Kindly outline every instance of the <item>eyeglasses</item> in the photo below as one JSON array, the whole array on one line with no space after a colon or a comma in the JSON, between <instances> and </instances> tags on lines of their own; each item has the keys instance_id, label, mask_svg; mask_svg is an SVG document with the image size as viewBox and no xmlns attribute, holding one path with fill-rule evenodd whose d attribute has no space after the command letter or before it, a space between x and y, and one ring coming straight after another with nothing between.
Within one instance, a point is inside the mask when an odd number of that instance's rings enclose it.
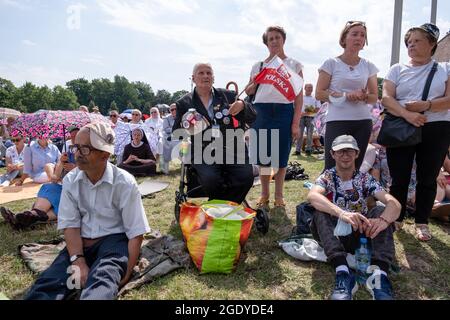
<instances>
[{"instance_id":1,"label":"eyeglasses","mask_svg":"<svg viewBox=\"0 0 450 320\"><path fill-rule=\"evenodd\" d=\"M170 109L170 112L176 111L175 107L174 109Z\"/></svg>"},{"instance_id":2,"label":"eyeglasses","mask_svg":"<svg viewBox=\"0 0 450 320\"><path fill-rule=\"evenodd\" d=\"M117 115L110 115L110 117L118 118L117 117Z\"/></svg>"},{"instance_id":3,"label":"eyeglasses","mask_svg":"<svg viewBox=\"0 0 450 320\"><path fill-rule=\"evenodd\" d=\"M23 139L19 138L12 138L11 140L13 143L18 142L19 142Z\"/></svg>"},{"instance_id":4,"label":"eyeglasses","mask_svg":"<svg viewBox=\"0 0 450 320\"><path fill-rule=\"evenodd\" d=\"M342 155L346 154L350 156L352 156L356 155L357 151L353 149L340 149L342 150L335 151L335 155L336 154L339 156L344 156Z\"/></svg>"},{"instance_id":5,"label":"eyeglasses","mask_svg":"<svg viewBox=\"0 0 450 320\"><path fill-rule=\"evenodd\" d=\"M74 154L78 151L79 151L81 155L86 156L90 154L93 151L98 150L88 145L83 145L75 144L69 146L69 151Z\"/></svg>"},{"instance_id":6,"label":"eyeglasses","mask_svg":"<svg viewBox=\"0 0 450 320\"><path fill-rule=\"evenodd\" d=\"M365 27L366 25L366 23L362 21L347 21L346 26L351 26L349 25L357 24L361 25Z\"/></svg>"}]
</instances>

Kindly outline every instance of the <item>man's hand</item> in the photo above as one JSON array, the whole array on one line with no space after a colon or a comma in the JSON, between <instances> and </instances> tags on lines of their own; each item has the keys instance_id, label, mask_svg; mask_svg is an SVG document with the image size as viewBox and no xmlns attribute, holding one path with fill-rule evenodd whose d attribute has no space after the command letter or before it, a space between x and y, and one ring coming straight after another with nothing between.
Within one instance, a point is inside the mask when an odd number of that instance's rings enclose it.
<instances>
[{"instance_id":1,"label":"man's hand","mask_svg":"<svg viewBox=\"0 0 450 320\"><path fill-rule=\"evenodd\" d=\"M245 105L245 103L241 100L239 100L235 102L230 106L229 111L232 116L236 116L238 114L244 109Z\"/></svg>"},{"instance_id":2,"label":"man's hand","mask_svg":"<svg viewBox=\"0 0 450 320\"><path fill-rule=\"evenodd\" d=\"M351 224L353 228L354 231L359 230L360 233L363 233L365 229L365 224L371 226L369 219L368 219L360 213L350 212L344 211L340 214L339 218L345 222Z\"/></svg>"},{"instance_id":3,"label":"man's hand","mask_svg":"<svg viewBox=\"0 0 450 320\"><path fill-rule=\"evenodd\" d=\"M389 225L387 222L379 218L374 218L376 219L369 219L370 225L365 225L365 229L364 232L366 236L367 237L373 239L381 232L386 229Z\"/></svg>"},{"instance_id":4,"label":"man's hand","mask_svg":"<svg viewBox=\"0 0 450 320\"><path fill-rule=\"evenodd\" d=\"M64 163L69 161L69 158L67 153L65 152L61 154L60 161Z\"/></svg>"},{"instance_id":5,"label":"man's hand","mask_svg":"<svg viewBox=\"0 0 450 320\"><path fill-rule=\"evenodd\" d=\"M80 257L72 264L74 267L78 267L80 271L80 284L82 289L85 288L88 276L90 270L86 263L85 259L84 257Z\"/></svg>"},{"instance_id":6,"label":"man's hand","mask_svg":"<svg viewBox=\"0 0 450 320\"><path fill-rule=\"evenodd\" d=\"M77 166L74 164L69 162L65 162L67 163L64 163L63 167L66 171L70 171L74 169Z\"/></svg>"}]
</instances>

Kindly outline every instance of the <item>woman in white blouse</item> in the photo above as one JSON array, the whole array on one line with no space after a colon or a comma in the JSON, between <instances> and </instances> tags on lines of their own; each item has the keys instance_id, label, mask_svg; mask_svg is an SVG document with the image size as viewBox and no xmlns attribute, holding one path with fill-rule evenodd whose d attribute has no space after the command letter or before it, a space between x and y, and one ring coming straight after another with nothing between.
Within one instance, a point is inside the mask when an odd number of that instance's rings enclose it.
<instances>
[{"instance_id":1,"label":"woman in white blouse","mask_svg":"<svg viewBox=\"0 0 450 320\"><path fill-rule=\"evenodd\" d=\"M439 30L435 25L427 23L419 27L410 28L404 37L410 59L407 63L400 63L391 67L384 81L382 103L392 115L402 117L411 124L417 127L422 127L422 142L413 146L394 148L386 147L389 170L392 178L390 193L402 204L402 212L396 224L396 229L402 229L408 189L414 158L416 158L416 211L415 216L416 236L421 241L427 241L433 238L427 224L430 215L436 194L436 180L450 144L450 63L436 63L432 58L436 49L439 36ZM422 102L422 95L424 91L426 81L434 65L437 67L429 91L428 100Z\"/></svg>"},{"instance_id":2,"label":"woman in white blouse","mask_svg":"<svg viewBox=\"0 0 450 320\"><path fill-rule=\"evenodd\" d=\"M372 118L368 104L375 104L378 96L377 77L378 68L372 63L358 55L367 43L367 29L365 23L360 21L348 21L341 33L339 43L344 50L340 56L326 60L319 70L319 76L316 88L316 99L329 102L329 107L326 122L325 147L325 169L329 169L335 166L335 162L330 153L332 142L338 135L352 135L357 141L360 150L360 154L356 161L357 169L361 166L372 130Z\"/></svg>"}]
</instances>

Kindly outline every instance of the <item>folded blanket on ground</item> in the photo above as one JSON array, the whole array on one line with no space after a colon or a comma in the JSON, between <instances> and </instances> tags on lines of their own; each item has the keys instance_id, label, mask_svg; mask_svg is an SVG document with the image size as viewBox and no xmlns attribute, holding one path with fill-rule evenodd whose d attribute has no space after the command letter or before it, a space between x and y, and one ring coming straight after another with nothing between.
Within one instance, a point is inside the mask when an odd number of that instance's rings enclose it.
<instances>
[{"instance_id":1,"label":"folded blanket on ground","mask_svg":"<svg viewBox=\"0 0 450 320\"><path fill-rule=\"evenodd\" d=\"M16 186L12 185L7 187L0 187L0 204L4 204L10 202L21 200L30 199L37 197L37 195L42 184L33 183L31 179L27 178L22 186Z\"/></svg>"},{"instance_id":2,"label":"folded blanket on ground","mask_svg":"<svg viewBox=\"0 0 450 320\"><path fill-rule=\"evenodd\" d=\"M151 239L144 240L141 249L141 253L139 261L134 270L131 280L119 291L119 296L123 295L131 290L139 288L141 286L182 267L187 268L190 264L190 257L185 248L184 242L176 239L170 235L162 235L157 232L153 232ZM25 263L29 269L36 273L40 273L49 267L59 253L65 246L65 241L61 238L46 242L32 243L19 246L19 252Z\"/></svg>"}]
</instances>

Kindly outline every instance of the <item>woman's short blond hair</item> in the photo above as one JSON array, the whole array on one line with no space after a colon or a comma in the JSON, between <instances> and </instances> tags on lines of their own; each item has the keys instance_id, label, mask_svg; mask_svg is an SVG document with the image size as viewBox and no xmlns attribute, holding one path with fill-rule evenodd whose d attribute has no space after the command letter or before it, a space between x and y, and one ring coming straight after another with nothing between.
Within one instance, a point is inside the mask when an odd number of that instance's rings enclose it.
<instances>
[{"instance_id":1,"label":"woman's short blond hair","mask_svg":"<svg viewBox=\"0 0 450 320\"><path fill-rule=\"evenodd\" d=\"M365 35L366 45L368 45L367 27L366 26L365 22L359 21L348 21L345 26L343 30L341 32L339 40L339 43L342 48L345 48L346 44L345 45L345 40L351 28L358 26L362 26L365 30L366 34Z\"/></svg>"}]
</instances>

